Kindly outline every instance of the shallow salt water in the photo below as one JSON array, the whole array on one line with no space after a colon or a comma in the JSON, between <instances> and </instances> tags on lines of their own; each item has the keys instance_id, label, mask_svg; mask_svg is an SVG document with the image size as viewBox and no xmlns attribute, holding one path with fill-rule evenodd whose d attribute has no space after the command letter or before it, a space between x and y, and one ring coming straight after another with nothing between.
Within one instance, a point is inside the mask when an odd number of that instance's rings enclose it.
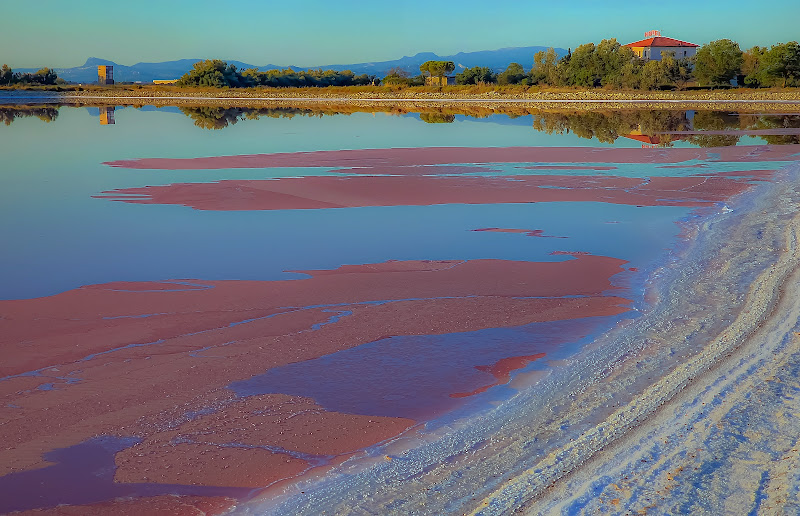
<instances>
[{"instance_id":1,"label":"shallow salt water","mask_svg":"<svg viewBox=\"0 0 800 516\"><path fill-rule=\"evenodd\" d=\"M534 117L453 117L452 123L427 124L416 114L359 113L316 117L258 113L215 130L200 128L220 121L175 108L115 109L112 126L100 124L102 108L59 108L56 115L19 111L2 131L0 318L4 362L0 367L5 449L0 450L0 512L68 505L143 511L176 503L216 513L235 506L246 513L281 512L464 512L537 457L544 457L609 414L610 404L596 397L577 418L566 394L607 374L607 367L642 349L642 339L657 340L652 319L682 257L716 227L753 208L741 201L782 178L777 171L796 161L800 148L744 138L748 146L701 148L702 140L677 139L672 147L643 148L641 139L619 137L614 143L534 130ZM736 295L767 266L765 252L726 291ZM519 427L538 420L544 432L534 441L519 441ZM695 335L723 327L729 316L721 312L696 328ZM67 478L93 478L92 489L63 489ZM631 376L619 402L650 380ZM691 354L690 344L671 353L673 366ZM708 114L680 113L681 127ZM779 238L766 227L754 239ZM690 262L699 270L709 265L698 257Z\"/></svg>"}]
</instances>

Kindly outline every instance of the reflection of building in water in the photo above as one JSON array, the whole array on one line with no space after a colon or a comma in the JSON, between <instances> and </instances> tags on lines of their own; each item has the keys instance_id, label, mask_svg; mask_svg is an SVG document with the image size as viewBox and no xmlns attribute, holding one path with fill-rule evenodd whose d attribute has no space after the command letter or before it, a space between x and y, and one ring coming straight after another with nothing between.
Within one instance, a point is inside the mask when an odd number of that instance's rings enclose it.
<instances>
[{"instance_id":1,"label":"reflection of building in water","mask_svg":"<svg viewBox=\"0 0 800 516\"><path fill-rule=\"evenodd\" d=\"M656 126L655 131L652 127L648 130L643 130L642 124L640 124L623 137L641 142L643 148L657 147L663 145L668 145L672 142L686 139L686 136L682 136L677 132L694 131L694 118L695 112L692 110L687 110L684 115L682 123L677 125L665 124L662 126Z\"/></svg>"},{"instance_id":2,"label":"reflection of building in water","mask_svg":"<svg viewBox=\"0 0 800 516\"><path fill-rule=\"evenodd\" d=\"M667 145L668 147L670 143L675 141L684 140L685 136L668 133L655 134L651 135L642 133L641 129L637 129L626 135L622 135L623 137L641 142L642 144L641 148L649 148L658 147L662 145Z\"/></svg>"},{"instance_id":3,"label":"reflection of building in water","mask_svg":"<svg viewBox=\"0 0 800 516\"><path fill-rule=\"evenodd\" d=\"M109 65L98 65L98 84L103 85L114 85L113 66Z\"/></svg>"},{"instance_id":4,"label":"reflection of building in water","mask_svg":"<svg viewBox=\"0 0 800 516\"><path fill-rule=\"evenodd\" d=\"M661 61L663 53L673 52L675 59L693 57L696 53L698 45L675 39L661 36L660 31L654 30L645 33L646 39L625 45L630 48L639 57L648 60L654 60Z\"/></svg>"},{"instance_id":5,"label":"reflection of building in water","mask_svg":"<svg viewBox=\"0 0 800 516\"><path fill-rule=\"evenodd\" d=\"M626 138L631 139L642 142L642 148L647 148L657 146L661 143L661 138L657 135L648 135L644 134L639 130L635 130L630 133L626 135L622 135Z\"/></svg>"},{"instance_id":6,"label":"reflection of building in water","mask_svg":"<svg viewBox=\"0 0 800 516\"><path fill-rule=\"evenodd\" d=\"M100 113L100 125L114 125L115 123L114 112L115 114L115 109L114 105L109 107L99 107Z\"/></svg>"}]
</instances>

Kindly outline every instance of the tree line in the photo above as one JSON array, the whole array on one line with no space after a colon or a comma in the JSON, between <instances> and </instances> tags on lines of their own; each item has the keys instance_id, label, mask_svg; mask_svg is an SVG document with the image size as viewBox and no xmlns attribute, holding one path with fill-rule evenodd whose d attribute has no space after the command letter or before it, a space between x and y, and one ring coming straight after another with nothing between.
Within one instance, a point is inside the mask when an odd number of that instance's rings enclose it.
<instances>
[{"instance_id":1,"label":"tree line","mask_svg":"<svg viewBox=\"0 0 800 516\"><path fill-rule=\"evenodd\" d=\"M793 42L776 44L769 48L756 46L743 52L737 43L728 39L716 40L700 47L693 57L678 57L670 52L663 52L660 60L641 59L630 49L612 38L598 44L588 43L571 50L564 56L559 56L553 48L535 53L531 67L527 72L520 63L512 63L503 71L498 73L487 67L478 66L465 69L455 76L457 85L540 85L557 87L574 86L587 88L632 89L652 90L659 89L683 89L691 83L706 87L729 86L735 78L738 84L751 87L800 86L800 44ZM412 77L407 71L397 68L392 69L383 80L384 85L411 86L424 86L426 76L442 76L455 70L452 61L427 61L420 66L420 75Z\"/></svg>"},{"instance_id":2,"label":"tree line","mask_svg":"<svg viewBox=\"0 0 800 516\"><path fill-rule=\"evenodd\" d=\"M701 46L693 57L682 57L663 51L660 60L641 59L630 49L612 38L600 42L583 44L560 57L553 48L535 53L531 68L527 71L520 63L512 63L502 72L479 66L465 69L455 76L457 85L540 85L558 87L570 86L592 88L656 90L661 89L683 89L691 83L706 87L729 86L735 78L738 84L751 87L800 86L800 44L793 42L776 44L769 48L756 46L743 52L737 42L727 39L716 40ZM405 87L426 85L426 77L443 77L456 69L452 61L427 61L419 66L420 74L415 77L402 68L394 68L382 79L369 74L356 75L351 71L318 70L296 71L290 69L262 71L254 68L241 71L222 60L205 60L197 63L177 83L181 86L219 87L237 88L250 87L310 87L384 85Z\"/></svg>"},{"instance_id":3,"label":"tree line","mask_svg":"<svg viewBox=\"0 0 800 516\"><path fill-rule=\"evenodd\" d=\"M14 72L8 65L4 64L0 70L0 86L5 86L18 84L23 85L47 85L66 84L66 81L59 79L55 71L48 68L43 68L34 73L28 73Z\"/></svg>"},{"instance_id":4,"label":"tree line","mask_svg":"<svg viewBox=\"0 0 800 516\"><path fill-rule=\"evenodd\" d=\"M757 46L743 52L735 41L725 39L713 41L699 48L695 57L676 57L673 53L663 52L661 60L648 60L640 58L628 47L623 46L615 39L605 39L600 44L586 43L560 58L553 48L535 53L531 68L526 72L520 63L511 63L503 72L497 73L487 67L466 68L456 76L456 85L507 84L531 85L594 87L640 89L649 90L665 88L683 89L692 81L701 86L728 86L734 78L739 84L753 87L786 86L800 86L800 45L796 42L776 44L769 48ZM394 69L384 80L385 84L414 85L424 83ZM432 66L426 62L421 69L424 74Z\"/></svg>"},{"instance_id":5,"label":"tree line","mask_svg":"<svg viewBox=\"0 0 800 516\"><path fill-rule=\"evenodd\" d=\"M48 123L57 119L59 112L59 108L50 106L15 106L13 107L0 107L0 123L8 126L16 119L27 117L36 117L43 121Z\"/></svg>"},{"instance_id":6,"label":"tree line","mask_svg":"<svg viewBox=\"0 0 800 516\"><path fill-rule=\"evenodd\" d=\"M630 48L620 45L616 39L607 39L596 45L592 43L582 45L560 58L553 48L535 53L532 68L526 73L520 64L514 62L503 72L496 74L486 67L468 68L456 76L457 84L512 84L533 85L621 88L650 90L665 88L683 89L692 81L701 86L728 86L734 78L739 84L751 87L800 86L800 46L797 42L781 43L768 48L757 46L743 52L735 41L726 39L713 41L699 48L693 57L676 57L673 53L663 52L661 60L646 60L638 57Z\"/></svg>"},{"instance_id":7,"label":"tree line","mask_svg":"<svg viewBox=\"0 0 800 516\"><path fill-rule=\"evenodd\" d=\"M376 85L380 83L380 79L373 75L364 74L356 76L352 71L317 70L295 71L290 69L280 70L271 70L262 72L255 68L246 69L242 71L238 70L236 66L221 60L206 60L195 63L192 70L183 75L178 82L178 86L190 86L228 88L267 87L315 87Z\"/></svg>"}]
</instances>

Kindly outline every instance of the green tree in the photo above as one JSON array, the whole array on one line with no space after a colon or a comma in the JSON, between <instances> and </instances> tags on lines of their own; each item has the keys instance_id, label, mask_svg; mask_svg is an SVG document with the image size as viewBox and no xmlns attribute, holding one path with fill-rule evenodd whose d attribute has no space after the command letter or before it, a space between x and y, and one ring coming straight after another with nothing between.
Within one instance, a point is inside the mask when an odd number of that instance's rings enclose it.
<instances>
[{"instance_id":1,"label":"green tree","mask_svg":"<svg viewBox=\"0 0 800 516\"><path fill-rule=\"evenodd\" d=\"M642 89L646 89L650 90L659 88L665 82L665 76L663 66L660 61L650 60L644 63L640 73L640 82L639 87Z\"/></svg>"},{"instance_id":2,"label":"green tree","mask_svg":"<svg viewBox=\"0 0 800 516\"><path fill-rule=\"evenodd\" d=\"M662 52L661 57L661 64L664 81L670 85L674 85L680 90L684 89L686 85L693 77L693 71L692 58L683 57L678 59L674 57L674 52Z\"/></svg>"},{"instance_id":3,"label":"green tree","mask_svg":"<svg viewBox=\"0 0 800 516\"><path fill-rule=\"evenodd\" d=\"M472 68L467 68L462 72L456 75L456 83L460 85L483 84L493 83L497 81L497 77L491 69L487 67L479 67L477 66Z\"/></svg>"},{"instance_id":4,"label":"green tree","mask_svg":"<svg viewBox=\"0 0 800 516\"><path fill-rule=\"evenodd\" d=\"M789 84L796 84L800 77L800 44L793 42L778 44L770 48L763 56L760 63L758 75L764 81L772 85L780 85L785 87Z\"/></svg>"},{"instance_id":5,"label":"green tree","mask_svg":"<svg viewBox=\"0 0 800 516\"><path fill-rule=\"evenodd\" d=\"M636 89L640 88L641 84L641 72L644 65L644 61L637 58L625 64L620 73L620 85L625 88Z\"/></svg>"},{"instance_id":6,"label":"green tree","mask_svg":"<svg viewBox=\"0 0 800 516\"><path fill-rule=\"evenodd\" d=\"M702 85L728 85L740 72L743 62L743 54L737 42L727 39L721 39L709 43L699 48L695 58L695 76Z\"/></svg>"},{"instance_id":7,"label":"green tree","mask_svg":"<svg viewBox=\"0 0 800 516\"><path fill-rule=\"evenodd\" d=\"M622 69L629 63L637 58L630 48L620 45L615 38L604 40L595 48L595 60L600 84L607 86L620 87L622 84Z\"/></svg>"},{"instance_id":8,"label":"green tree","mask_svg":"<svg viewBox=\"0 0 800 516\"><path fill-rule=\"evenodd\" d=\"M5 63L0 70L0 85L10 85L12 82L14 77L13 70Z\"/></svg>"},{"instance_id":9,"label":"green tree","mask_svg":"<svg viewBox=\"0 0 800 516\"><path fill-rule=\"evenodd\" d=\"M241 74L241 80L243 84L247 87L252 87L261 85L261 75L257 68L250 68L245 70Z\"/></svg>"},{"instance_id":10,"label":"green tree","mask_svg":"<svg viewBox=\"0 0 800 516\"><path fill-rule=\"evenodd\" d=\"M421 86L425 85L426 82L425 77L423 74L419 74L421 75L414 76L409 78L409 86Z\"/></svg>"},{"instance_id":11,"label":"green tree","mask_svg":"<svg viewBox=\"0 0 800 516\"><path fill-rule=\"evenodd\" d=\"M352 79L352 84L358 86L372 85L375 86L380 85L381 79L375 75L365 73L358 76L354 76ZM341 85L347 85L346 83Z\"/></svg>"},{"instance_id":12,"label":"green tree","mask_svg":"<svg viewBox=\"0 0 800 516\"><path fill-rule=\"evenodd\" d=\"M748 86L757 87L761 85L761 79L759 76L759 72L761 68L761 61L768 50L766 47L754 46L743 53L743 60L741 72L743 76L743 83Z\"/></svg>"},{"instance_id":13,"label":"green tree","mask_svg":"<svg viewBox=\"0 0 800 516\"><path fill-rule=\"evenodd\" d=\"M56 72L48 68L42 68L33 74L31 82L38 84L47 85L55 85L58 78Z\"/></svg>"},{"instance_id":14,"label":"green tree","mask_svg":"<svg viewBox=\"0 0 800 516\"><path fill-rule=\"evenodd\" d=\"M206 60L195 63L192 70L179 79L178 85L182 86L225 87L239 87L247 84L242 78L242 74L238 72L234 65L230 65L223 61L214 59L216 60Z\"/></svg>"},{"instance_id":15,"label":"green tree","mask_svg":"<svg viewBox=\"0 0 800 516\"><path fill-rule=\"evenodd\" d=\"M455 65L453 61L439 61L431 60L425 62L419 67L420 71L424 76L427 73L429 77L443 77L454 71Z\"/></svg>"},{"instance_id":16,"label":"green tree","mask_svg":"<svg viewBox=\"0 0 800 516\"><path fill-rule=\"evenodd\" d=\"M30 73L15 73L5 64L0 71L0 84L9 84L18 83L28 85L55 85L59 80L56 72L48 68L43 68L32 74ZM60 81L61 84L66 81Z\"/></svg>"},{"instance_id":17,"label":"green tree","mask_svg":"<svg viewBox=\"0 0 800 516\"><path fill-rule=\"evenodd\" d=\"M571 54L566 64L566 73L567 83L571 85L587 87L594 87L600 85L600 69L595 50L595 46L593 42L578 46Z\"/></svg>"},{"instance_id":18,"label":"green tree","mask_svg":"<svg viewBox=\"0 0 800 516\"><path fill-rule=\"evenodd\" d=\"M534 56L534 63L530 72L531 84L537 84L542 83L553 86L561 85L562 81L560 71L558 67L558 55L552 47L545 51L539 51Z\"/></svg>"},{"instance_id":19,"label":"green tree","mask_svg":"<svg viewBox=\"0 0 800 516\"><path fill-rule=\"evenodd\" d=\"M498 73L497 80L498 84L516 84L523 83L527 77L523 67L518 63L510 63L504 72Z\"/></svg>"}]
</instances>

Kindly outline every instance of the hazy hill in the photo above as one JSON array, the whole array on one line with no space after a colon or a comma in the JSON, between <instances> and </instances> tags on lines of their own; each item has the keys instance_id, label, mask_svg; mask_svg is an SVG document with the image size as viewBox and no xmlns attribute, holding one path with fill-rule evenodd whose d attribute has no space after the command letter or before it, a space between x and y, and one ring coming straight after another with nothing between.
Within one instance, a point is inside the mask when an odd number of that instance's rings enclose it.
<instances>
[{"instance_id":1,"label":"hazy hill","mask_svg":"<svg viewBox=\"0 0 800 516\"><path fill-rule=\"evenodd\" d=\"M174 61L155 63L140 63L130 66L121 65L109 60L90 57L84 65L71 68L55 68L58 76L68 81L80 83L89 83L97 80L97 65L114 65L114 79L119 82L151 82L155 79L171 79L178 78L191 69L193 64L201 59L185 59ZM239 67L251 68L251 65L237 61L227 61ZM25 72L29 69L14 70Z\"/></svg>"},{"instance_id":2,"label":"hazy hill","mask_svg":"<svg viewBox=\"0 0 800 516\"><path fill-rule=\"evenodd\" d=\"M383 77L393 68L401 68L415 75L419 73L419 65L428 60L450 60L456 63L456 72L472 66L486 66L500 72L513 62L517 62L527 69L531 67L535 53L548 47L531 46L472 52L463 52L449 56L439 56L435 53L425 52L389 61L347 64L321 65L305 67L276 65L272 64L258 66L233 60L226 61L240 69L255 68L262 70L291 68L295 70L317 69L350 70L357 74L367 73ZM139 63L129 66L121 65L112 61L90 57L83 66L56 69L58 75L68 81L87 83L97 81L97 65L113 65L115 78L119 82L139 81L150 82L155 79L173 79L178 78L191 69L192 65L201 59L184 59L173 61L154 63ZM34 72L38 69L17 69L22 72ZM566 54L566 50L556 48L560 56Z\"/></svg>"},{"instance_id":3,"label":"hazy hill","mask_svg":"<svg viewBox=\"0 0 800 516\"><path fill-rule=\"evenodd\" d=\"M550 48L539 46L532 46L528 47L515 47L492 50L472 52L461 52L457 54L448 56L440 56L431 52L419 53L413 56L405 56L399 59L389 61L340 65L328 65L314 68L341 70L351 70L357 74L367 73L382 77L386 75L391 68L401 68L415 75L419 73L419 65L428 60L446 60L453 61L456 65L456 73L466 68L477 66L487 66L499 72L505 69L510 63L515 62L522 64L525 69L529 69L533 63L533 57L536 52ZM557 52L560 56L567 54L566 50L557 48Z\"/></svg>"}]
</instances>

